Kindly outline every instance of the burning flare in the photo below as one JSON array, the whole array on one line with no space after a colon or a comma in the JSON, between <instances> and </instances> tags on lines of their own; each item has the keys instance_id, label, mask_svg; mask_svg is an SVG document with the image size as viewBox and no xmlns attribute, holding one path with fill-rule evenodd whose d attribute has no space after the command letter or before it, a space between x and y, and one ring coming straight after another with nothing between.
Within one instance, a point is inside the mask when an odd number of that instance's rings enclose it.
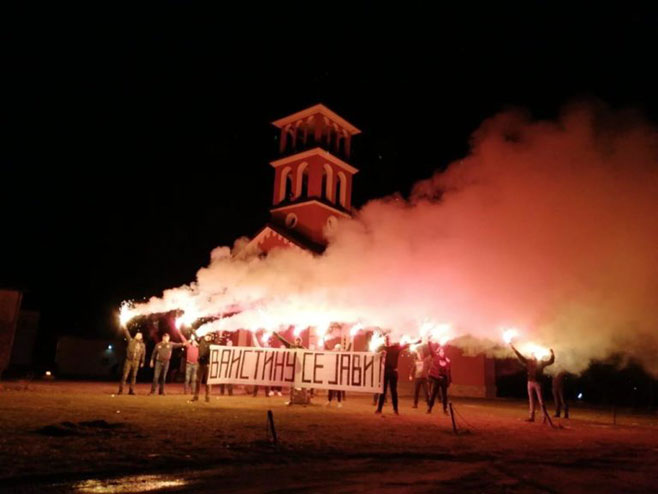
<instances>
[{"instance_id":1,"label":"burning flare","mask_svg":"<svg viewBox=\"0 0 658 494\"><path fill-rule=\"evenodd\" d=\"M124 301L121 305L119 313L119 321L121 326L125 328L129 321L140 314L134 309L133 303L128 301Z\"/></svg>"},{"instance_id":2,"label":"burning flare","mask_svg":"<svg viewBox=\"0 0 658 494\"><path fill-rule=\"evenodd\" d=\"M386 344L385 343L385 336L379 332L375 332L372 336L369 345L369 351L371 352L375 352L381 347Z\"/></svg>"},{"instance_id":3,"label":"burning flare","mask_svg":"<svg viewBox=\"0 0 658 494\"><path fill-rule=\"evenodd\" d=\"M511 329L504 330L502 336L503 341L507 344L510 344L514 338L518 336L519 332L514 328L509 328Z\"/></svg>"}]
</instances>

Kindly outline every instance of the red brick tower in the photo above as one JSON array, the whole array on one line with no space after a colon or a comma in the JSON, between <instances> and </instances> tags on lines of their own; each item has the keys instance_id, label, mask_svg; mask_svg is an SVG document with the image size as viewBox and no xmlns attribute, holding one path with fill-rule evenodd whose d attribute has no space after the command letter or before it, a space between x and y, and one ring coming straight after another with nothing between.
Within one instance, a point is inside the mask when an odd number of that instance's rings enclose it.
<instances>
[{"instance_id":1,"label":"red brick tower","mask_svg":"<svg viewBox=\"0 0 658 494\"><path fill-rule=\"evenodd\" d=\"M271 222L262 229L250 243L249 247L265 253L277 246L293 246L321 253L326 245L326 233L333 228L341 217L351 217L352 177L359 171L346 162L350 155L352 137L361 131L323 105L319 104L275 121L273 125L280 129L280 158L270 163L275 169L273 197L273 206L271 210Z\"/></svg>"}]
</instances>

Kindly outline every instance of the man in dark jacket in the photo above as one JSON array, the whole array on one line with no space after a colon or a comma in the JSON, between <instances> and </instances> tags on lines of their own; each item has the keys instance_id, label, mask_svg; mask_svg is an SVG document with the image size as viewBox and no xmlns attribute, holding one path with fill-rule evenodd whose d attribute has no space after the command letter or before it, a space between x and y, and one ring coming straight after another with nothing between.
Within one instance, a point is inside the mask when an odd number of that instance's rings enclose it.
<instances>
[{"instance_id":1,"label":"man in dark jacket","mask_svg":"<svg viewBox=\"0 0 658 494\"><path fill-rule=\"evenodd\" d=\"M152 386L149 395L153 395L159 383L159 395L165 395L164 389L165 381L170 362L173 349L182 347L188 344L186 339L181 335L184 341L183 343L174 343L170 341L170 335L165 333L161 342L156 345L152 353L150 366L155 368Z\"/></svg>"},{"instance_id":2,"label":"man in dark jacket","mask_svg":"<svg viewBox=\"0 0 658 494\"><path fill-rule=\"evenodd\" d=\"M205 401L210 402L211 385L208 385L210 356L210 347L213 343L213 336L210 334L206 334L199 340L198 355L198 366L197 378L194 395L192 401L198 401L199 397L199 392L201 384L205 384Z\"/></svg>"},{"instance_id":3,"label":"man in dark jacket","mask_svg":"<svg viewBox=\"0 0 658 494\"><path fill-rule=\"evenodd\" d=\"M399 415L398 408L398 396L397 392L398 374L398 364L400 353L408 348L411 343L400 345L399 343L391 344L388 334L385 338L385 344L378 351L386 351L385 362L385 368L383 392L379 395L379 399L376 414L381 414L386 397L387 387L390 388L393 407L395 415ZM419 341L414 343L420 343L420 339Z\"/></svg>"},{"instance_id":4,"label":"man in dark jacket","mask_svg":"<svg viewBox=\"0 0 658 494\"><path fill-rule=\"evenodd\" d=\"M134 388L136 383L136 379L139 368L143 367L145 359L145 347L141 330L136 333L134 339L125 327L122 329L128 342L124 364L123 373L118 392L118 394L122 394L129 374L131 377L129 388L129 394L134 395Z\"/></svg>"},{"instance_id":5,"label":"man in dark jacket","mask_svg":"<svg viewBox=\"0 0 658 494\"><path fill-rule=\"evenodd\" d=\"M529 402L529 415L528 422L534 422L535 412L535 395L540 408L544 409L542 394L541 383L544 368L554 363L555 357L553 350L550 350L551 356L549 360L539 360L533 355L527 358L523 355L510 343L512 349L521 363L526 367L527 373L527 387Z\"/></svg>"}]
</instances>

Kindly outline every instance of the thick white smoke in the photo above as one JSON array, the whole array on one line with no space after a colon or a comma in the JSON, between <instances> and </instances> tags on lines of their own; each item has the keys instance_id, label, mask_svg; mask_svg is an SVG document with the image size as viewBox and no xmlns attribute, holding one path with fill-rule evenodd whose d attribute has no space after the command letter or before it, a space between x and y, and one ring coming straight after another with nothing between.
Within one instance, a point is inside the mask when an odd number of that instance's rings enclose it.
<instances>
[{"instance_id":1,"label":"thick white smoke","mask_svg":"<svg viewBox=\"0 0 658 494\"><path fill-rule=\"evenodd\" d=\"M349 220L340 222L323 256L291 250L274 250L265 258L235 259L227 246L214 249L209 266L200 270L196 281L189 286L167 290L162 295L136 307L136 313L163 312L179 308L199 316L241 311L234 316L215 323L214 329L275 329L280 325L327 327L332 321L387 327L397 336L418 334L424 322L449 323L457 343L478 350L490 350L501 343L501 327L517 326L523 338L554 348L563 366L578 372L592 359L623 351L642 361L649 370L658 374L658 133L640 118L626 113L612 112L599 105L570 106L557 121L532 121L520 112L505 112L485 121L473 135L470 155L416 185L408 201L396 196L370 201Z\"/></svg>"}]
</instances>

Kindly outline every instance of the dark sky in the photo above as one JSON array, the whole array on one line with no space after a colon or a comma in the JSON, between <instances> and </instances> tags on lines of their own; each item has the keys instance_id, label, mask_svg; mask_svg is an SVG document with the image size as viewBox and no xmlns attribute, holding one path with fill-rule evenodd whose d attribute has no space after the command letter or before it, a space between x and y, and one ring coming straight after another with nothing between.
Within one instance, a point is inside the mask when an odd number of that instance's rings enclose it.
<instances>
[{"instance_id":1,"label":"dark sky","mask_svg":"<svg viewBox=\"0 0 658 494\"><path fill-rule=\"evenodd\" d=\"M655 122L658 115L658 81L655 74L658 16L623 1L604 10L594 2L577 8L556 2L530 2L486 9L476 3L462 3L462 8L420 7L415 2L396 2L394 7L382 8L383 3L279 2L267 8L255 2L192 4L185 2L3 4L0 13L4 51L1 117L4 125L1 151L3 232L0 250L0 284L29 289L31 302L41 310L43 335L63 333L106 335L112 331L110 314L123 299L145 297L193 280L197 269L208 262L211 249L257 231L268 218L273 172L267 162L275 157L276 133L270 121L316 103L324 103L364 131L354 142L353 164L362 171L355 179L355 204L398 191L407 195L412 184L467 153L469 135L486 117L511 106L526 107L535 117L554 117L562 104L578 98L598 98L613 106L635 106Z\"/></svg>"}]
</instances>

